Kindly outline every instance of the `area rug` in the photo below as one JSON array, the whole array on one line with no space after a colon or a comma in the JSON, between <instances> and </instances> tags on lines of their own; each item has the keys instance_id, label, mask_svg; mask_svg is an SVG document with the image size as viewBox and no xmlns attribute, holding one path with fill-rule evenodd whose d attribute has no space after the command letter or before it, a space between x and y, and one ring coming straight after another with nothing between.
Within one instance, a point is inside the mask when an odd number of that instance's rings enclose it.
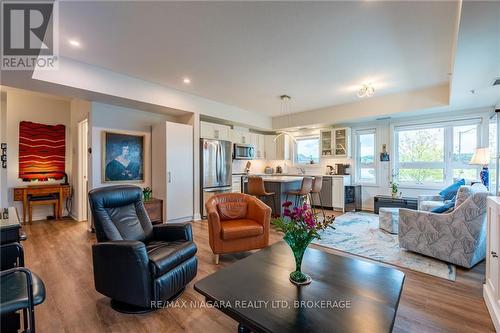
<instances>
[{"instance_id":1,"label":"area rug","mask_svg":"<svg viewBox=\"0 0 500 333\"><path fill-rule=\"evenodd\" d=\"M393 235L378 228L379 224L378 215L369 213L359 212L349 212L336 218L335 223L335 230L329 228L321 234L321 239L313 241L315 244L326 247L393 265L424 273L453 281L455 281L456 275L456 269L454 265L402 249L398 244L398 235Z\"/></svg>"}]
</instances>

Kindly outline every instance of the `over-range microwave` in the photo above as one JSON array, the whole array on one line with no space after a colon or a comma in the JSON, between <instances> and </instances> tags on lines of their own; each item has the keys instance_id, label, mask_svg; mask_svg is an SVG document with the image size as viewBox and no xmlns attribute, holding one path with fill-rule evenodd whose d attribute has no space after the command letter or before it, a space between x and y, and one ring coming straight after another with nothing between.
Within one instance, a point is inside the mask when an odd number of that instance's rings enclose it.
<instances>
[{"instance_id":1,"label":"over-range microwave","mask_svg":"<svg viewBox=\"0 0 500 333\"><path fill-rule=\"evenodd\" d=\"M250 144L241 144L235 143L234 146L233 155L233 159L238 160L251 160L255 158L255 149L254 145Z\"/></svg>"}]
</instances>

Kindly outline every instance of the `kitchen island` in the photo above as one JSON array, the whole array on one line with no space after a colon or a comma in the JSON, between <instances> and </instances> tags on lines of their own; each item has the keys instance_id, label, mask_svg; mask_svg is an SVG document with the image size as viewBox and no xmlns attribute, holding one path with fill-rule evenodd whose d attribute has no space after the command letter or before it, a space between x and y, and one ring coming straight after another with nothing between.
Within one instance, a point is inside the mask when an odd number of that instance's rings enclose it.
<instances>
[{"instance_id":1,"label":"kitchen island","mask_svg":"<svg viewBox=\"0 0 500 333\"><path fill-rule=\"evenodd\" d=\"M272 208L272 213L275 217L282 214L282 205L285 201L287 192L300 189L303 176L262 176L265 186L266 192L274 192L274 201L276 205L275 207L271 196L261 198L268 206ZM247 194L247 180L248 179L244 178L243 185L243 192ZM292 197L288 200L292 200L295 198Z\"/></svg>"}]
</instances>

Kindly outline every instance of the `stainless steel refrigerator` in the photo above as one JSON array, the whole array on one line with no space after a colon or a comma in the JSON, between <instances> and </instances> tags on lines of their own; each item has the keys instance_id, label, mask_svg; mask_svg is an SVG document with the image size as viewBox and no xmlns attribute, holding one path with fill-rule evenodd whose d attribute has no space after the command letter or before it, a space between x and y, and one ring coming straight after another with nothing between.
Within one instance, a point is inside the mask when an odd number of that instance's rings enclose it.
<instances>
[{"instance_id":1,"label":"stainless steel refrigerator","mask_svg":"<svg viewBox=\"0 0 500 333\"><path fill-rule=\"evenodd\" d=\"M226 192L231 192L232 170L232 143L228 141L208 139L200 139L200 170L201 175L200 179L201 189L201 208L202 216L206 218L205 202L213 195Z\"/></svg>"}]
</instances>

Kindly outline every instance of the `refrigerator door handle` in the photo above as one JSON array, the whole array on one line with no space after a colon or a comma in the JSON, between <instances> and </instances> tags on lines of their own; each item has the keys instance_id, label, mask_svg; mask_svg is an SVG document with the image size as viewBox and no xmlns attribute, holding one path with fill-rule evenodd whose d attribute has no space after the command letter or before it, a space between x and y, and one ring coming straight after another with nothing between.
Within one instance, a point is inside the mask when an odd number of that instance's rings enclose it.
<instances>
[{"instance_id":1,"label":"refrigerator door handle","mask_svg":"<svg viewBox=\"0 0 500 333\"><path fill-rule=\"evenodd\" d=\"M168 183L171 183L172 182L171 173L169 170L168 175Z\"/></svg>"},{"instance_id":2,"label":"refrigerator door handle","mask_svg":"<svg viewBox=\"0 0 500 333\"><path fill-rule=\"evenodd\" d=\"M203 192L212 193L217 192L221 192L231 190L231 187L219 187L217 188L203 189Z\"/></svg>"},{"instance_id":3,"label":"refrigerator door handle","mask_svg":"<svg viewBox=\"0 0 500 333\"><path fill-rule=\"evenodd\" d=\"M215 153L215 167L216 183L219 184L220 182L219 170L220 168L220 144L218 143L216 144Z\"/></svg>"}]
</instances>

